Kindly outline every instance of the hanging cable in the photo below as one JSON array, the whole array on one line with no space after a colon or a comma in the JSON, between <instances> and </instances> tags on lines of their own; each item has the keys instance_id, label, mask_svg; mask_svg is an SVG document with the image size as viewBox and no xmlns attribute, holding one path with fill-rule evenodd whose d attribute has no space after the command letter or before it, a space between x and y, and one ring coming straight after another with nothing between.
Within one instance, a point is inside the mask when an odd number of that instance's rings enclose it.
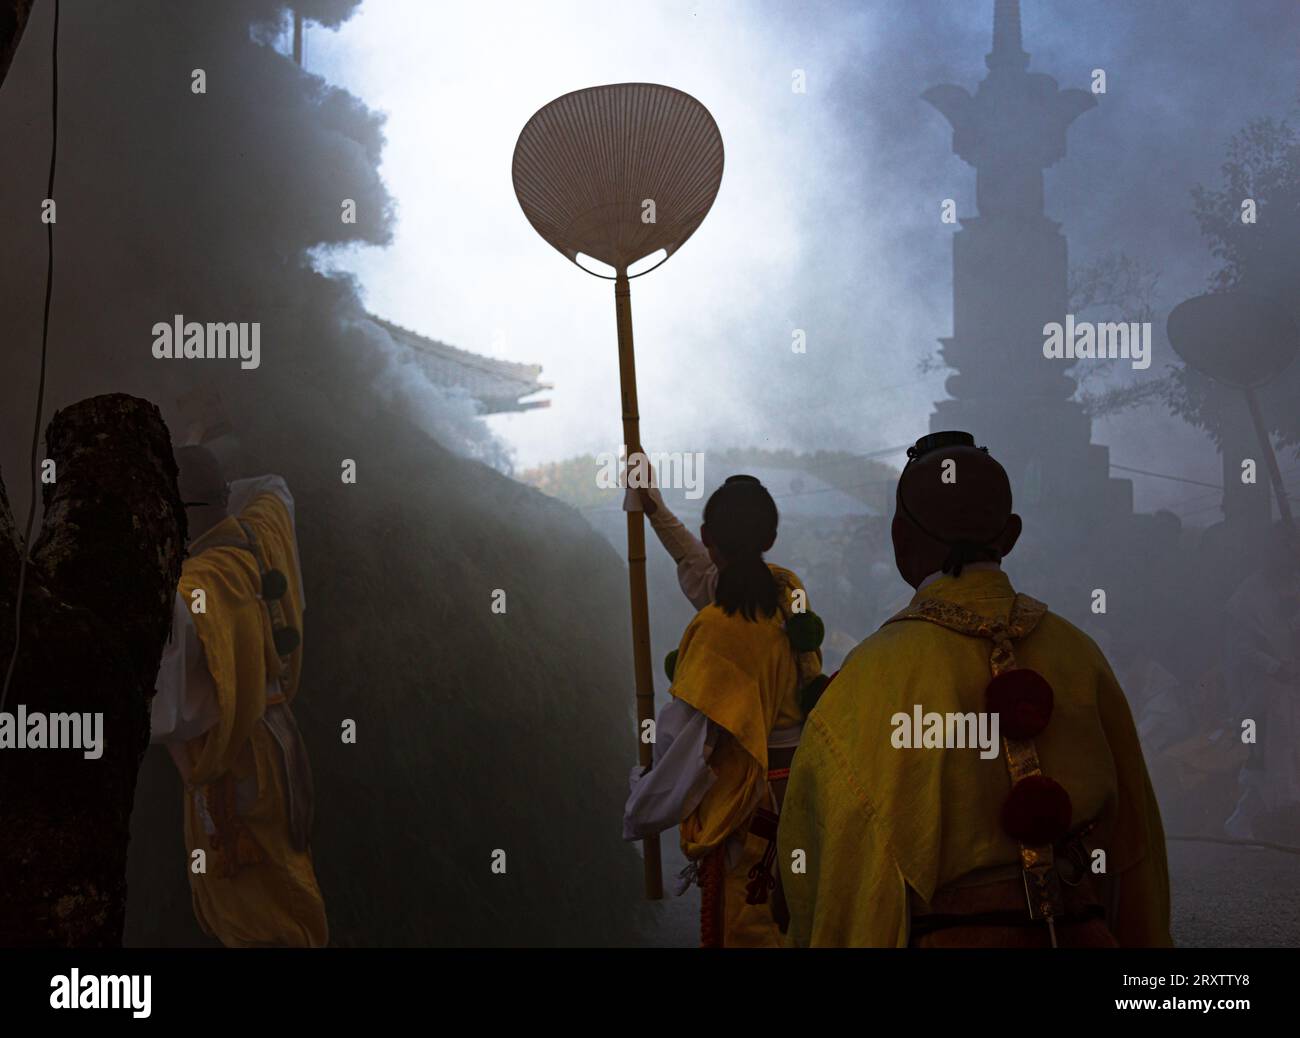
<instances>
[{"instance_id":1,"label":"hanging cable","mask_svg":"<svg viewBox=\"0 0 1300 1038\"><path fill-rule=\"evenodd\" d=\"M14 612L14 643L0 695L0 713L4 710L20 649L22 608L36 507L38 457L47 371L49 322L54 268L54 252L53 235L56 216L52 213L47 223L47 264L41 349L40 371L30 457L30 499L21 554ZM58 38L60 7L59 0L55 0L52 42L52 99L51 146L46 199L53 201L57 151L58 123Z\"/></svg>"},{"instance_id":2,"label":"hanging cable","mask_svg":"<svg viewBox=\"0 0 1300 1038\"><path fill-rule=\"evenodd\" d=\"M1223 490L1221 485L1195 480L1184 477L1135 468L1117 464L1112 462L1109 467L1115 470L1132 473L1205 487L1215 490Z\"/></svg>"}]
</instances>

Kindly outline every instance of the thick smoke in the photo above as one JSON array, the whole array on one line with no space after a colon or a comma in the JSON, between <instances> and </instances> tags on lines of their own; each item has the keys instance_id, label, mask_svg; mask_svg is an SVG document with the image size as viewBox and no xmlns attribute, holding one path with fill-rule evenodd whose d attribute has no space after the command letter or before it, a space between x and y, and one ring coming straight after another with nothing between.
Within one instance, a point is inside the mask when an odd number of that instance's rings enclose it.
<instances>
[{"instance_id":1,"label":"thick smoke","mask_svg":"<svg viewBox=\"0 0 1300 1038\"><path fill-rule=\"evenodd\" d=\"M269 0L210 3L116 2L63 4L55 282L47 411L91 394L120 390L151 398L175 422L177 397L198 388L218 389L235 432L222 446L233 477L279 471L295 493L306 595L302 693L296 710L312 754L319 798L314 852L336 944L531 944L631 942L640 888L636 853L619 840L619 810L634 745L624 613L626 592L618 558L574 512L447 448L502 464L504 459L464 402L440 394L367 318L353 282L315 272L308 256L350 242L385 243L394 208L378 174L383 119L268 45L286 29L285 7ZM25 459L36 381L45 230L39 219L49 142L48 47L53 5L40 4L0 97L0 206L8 231L0 242L1 318L6 335L0 438L15 511L26 504ZM133 818L128 941L164 944L200 941L189 907L177 777L165 753L146 757ZM152 326L177 314L194 321L261 322L261 365L241 371L238 361L154 359ZM355 3L300 3L306 17L338 25ZM507 851L508 875L491 874L495 849ZM356 485L339 480L343 459L356 461ZM490 611L495 588L507 592L507 615ZM356 745L341 744L340 724L356 721ZM190 90L196 68L206 73L206 94ZM356 224L340 219L347 198L356 201Z\"/></svg>"},{"instance_id":2,"label":"thick smoke","mask_svg":"<svg viewBox=\"0 0 1300 1038\"><path fill-rule=\"evenodd\" d=\"M419 361L411 347L394 339L386 329L367 317L359 316L345 323L344 335L350 349L363 364L377 372L370 388L391 403L395 411L412 422L439 442L507 473L512 468L509 451L479 418L477 404L464 389L443 387L431 381L422 370Z\"/></svg>"},{"instance_id":3,"label":"thick smoke","mask_svg":"<svg viewBox=\"0 0 1300 1038\"><path fill-rule=\"evenodd\" d=\"M56 274L51 329L50 408L111 388L150 396L170 415L175 396L199 384L219 385L233 412L280 392L286 382L310 384L336 352L354 352L356 333L369 347L348 362L352 390L372 390L396 406L410 409L449 448L499 463L501 455L467 401L455 399L428 381L381 329L366 322L354 288L314 275L309 255L357 242L381 245L390 240L395 207L377 172L384 142L382 117L348 94L304 73L270 45L288 21L283 4L243 0L223 4L99 3L68 5L61 26L59 162L56 183ZM7 471L21 468L36 379L45 229L39 218L49 150L49 41L52 5L39 5L0 101L0 122L6 132L0 202L9 229L0 248L0 273L7 287L0 308L6 334L6 404L0 422ZM254 373L214 361L159 361L151 355L152 325L179 314L196 321L260 321L264 366ZM355 2L298 4L307 17L335 26L353 12ZM191 91L195 69L206 76L206 94ZM345 199L355 201L356 223L341 219ZM25 507L26 493L14 486L15 507Z\"/></svg>"},{"instance_id":4,"label":"thick smoke","mask_svg":"<svg viewBox=\"0 0 1300 1038\"><path fill-rule=\"evenodd\" d=\"M960 218L975 215L975 171L951 152L951 127L920 95L929 87L952 82L972 90L987 73L983 59L991 44L993 2L952 3L939 0L854 5L815 0L801 5L766 4L761 15L769 32L780 32L792 67L807 67L812 87L801 108L788 98L776 107L777 117L799 135L801 120L815 119L817 151L798 150L809 189L791 197L800 208L795 224L804 247L788 290L778 296L792 323L809 319L809 354L773 380L769 366L738 367L737 376L752 379L745 396L774 441L812 449L832 443L862 448L907 442L927 430L932 401L945 397L944 370L920 373L916 361L937 351L937 338L952 334L951 228L939 223L940 201L953 198ZM1062 0L1023 0L1023 32L1032 71L1052 75L1063 87L1091 88L1093 69L1107 72L1107 93L1070 128L1065 158L1046 171L1047 216L1062 223L1074 269L1120 252L1156 275L1153 323L1157 340L1149 373L1119 373L1135 384L1160 376L1179 362L1164 337L1164 317L1177 302L1206 290L1219 264L1193 215L1193 186L1219 186L1230 138L1254 119L1295 114L1300 74L1294 43L1300 32L1300 7L1288 0L1221 3L1210 0L1162 0L1080 4ZM1109 444L1117 463L1218 482L1219 466L1213 443L1153 400L1095 423L1094 441ZM1150 478L1137 480L1137 508L1182 507L1188 488ZM795 402L817 401L816 421L780 422ZM1218 517L1202 511L1195 520L1202 525ZM755 325L772 311L751 312Z\"/></svg>"},{"instance_id":5,"label":"thick smoke","mask_svg":"<svg viewBox=\"0 0 1300 1038\"><path fill-rule=\"evenodd\" d=\"M316 860L339 943L630 941L638 888L635 855L617 842L619 801L633 747L623 578L616 555L574 513L499 476L510 460L465 399L439 390L372 320L353 280L322 275L315 264L394 241L395 204L379 175L385 119L281 54L286 7L268 0L198 4L159 0L83 0L63 8L56 266L48 410L108 390L147 395L174 420L178 395L214 385L232 413L234 475L280 470L298 495L308 608L302 723L314 753L321 796ZM659 5L652 26L639 9L603 4L545 13L556 33L543 74L523 76L486 49L472 60L496 85L402 135L446 150L449 189L423 192L459 219L417 245L436 273L438 312L461 332L505 321L523 360L562 361L556 407L518 420L547 449L584 429L581 449L618 446L607 286L584 284L537 238L516 209L506 174L514 132L539 104L569 88L633 78L669 80L708 102L725 134L728 168L716 208L681 257L635 287L642 408L652 449L741 444L862 450L909 442L926 429L945 374L916 367L952 329L951 228L938 222L942 199L974 214L974 172L951 152L951 128L919 95L938 83L974 86L985 74L993 1L905 0L867 5L813 0L802 4ZM1154 373L1174 359L1161 335L1168 308L1205 288L1218 265L1192 215L1192 185L1216 185L1230 136L1252 120L1294 110L1300 9L1292 0L1107 2L1024 0L1024 32L1032 67L1076 88L1105 68L1109 92L1072 127L1065 159L1046 173L1047 216L1063 223L1075 268L1120 251L1156 271ZM22 514L43 289L45 228L39 220L49 148L49 3L40 4L0 95L3 367L0 452L16 514ZM156 754L145 763L133 849L131 938L157 944L193 940L171 763ZM1179 552L1177 525L1167 513L1146 523L1145 541L1106 546L1113 565L1135 555L1162 573L1131 632L1169 660L1206 653L1182 622L1228 551ZM1152 401L1095 425L1114 462L1216 483L1222 476L1212 442ZM261 321L263 365L153 359L151 327L177 313L196 321ZM422 54L488 41L537 49L512 18L486 23L470 4L445 15L462 32L401 42ZM1179 506L1189 527L1217 519L1218 490L1137 476L1137 510ZM657 654L684 617L666 561L653 558ZM1031 594L1079 548L1019 553ZM301 2L306 17L333 28L353 16L355 0ZM491 205L474 211L450 190L475 198L471 158L493 171ZM490 876L487 855L500 846L511 855L508 877ZM341 459L357 459L360 483L340 489ZM358 746L339 746L338 722L358 720ZM489 614L490 593L508 592L508 616ZM791 354L793 329L807 332L808 354ZM808 94L790 91L793 70L807 74ZM437 98L478 85L451 78ZM356 201L356 224L339 219L344 200ZM191 92L193 70L205 71L207 93Z\"/></svg>"},{"instance_id":6,"label":"thick smoke","mask_svg":"<svg viewBox=\"0 0 1300 1038\"><path fill-rule=\"evenodd\" d=\"M953 153L949 123L920 95L939 83L974 87L986 73L994 0L813 0L800 4L656 0L652 19L638 6L559 0L543 5L494 0L459 6L388 0L368 6L338 34L311 34L307 63L384 105L391 137L384 174L404 207L392 247L346 258L390 319L417 327L435 297L442 335L474 350L499 331L518 355L541 363L556 386L551 409L497 422L525 466L618 447L617 375L607 286L568 268L520 216L508 175L515 134L540 103L590 83L646 80L680 86L709 106L723 134L727 161L721 190L709 216L678 256L632 288L645 442L654 449L713 449L738 445L867 451L910 442L926 429L934 401L945 396L947 370L917 370L952 330L952 226L939 221L943 199L952 198L962 219L975 215L974 171ZM1152 0L1148 2L1023 0L1024 43L1034 70L1056 77L1063 87L1090 88L1094 68L1107 71L1107 93L1071 127L1066 157L1046 173L1047 216L1062 223L1075 269L1121 253L1154 273L1154 365L1147 375L1097 370L1143 387L1175 360L1163 338L1164 314L1181 299L1201 291L1218 264L1192 213L1192 185L1217 183L1230 136L1256 117L1285 117L1295 102L1300 8L1289 0ZM1112 445L1117 463L1216 482L1214 444L1154 400L1097 422L1097 441ZM1143 478L1136 486L1139 509L1178 508L1192 492L1172 481ZM807 353L792 354L793 330L806 333ZM492 62L469 42L491 38ZM429 240L451 240L452 249L431 251ZM793 91L795 72L804 76L805 94Z\"/></svg>"}]
</instances>

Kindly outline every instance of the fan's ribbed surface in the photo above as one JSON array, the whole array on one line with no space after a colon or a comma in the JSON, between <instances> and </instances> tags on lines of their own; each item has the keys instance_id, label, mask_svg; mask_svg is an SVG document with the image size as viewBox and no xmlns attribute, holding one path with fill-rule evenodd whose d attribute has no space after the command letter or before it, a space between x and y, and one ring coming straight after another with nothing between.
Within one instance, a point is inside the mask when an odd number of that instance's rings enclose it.
<instances>
[{"instance_id":1,"label":"fan's ribbed surface","mask_svg":"<svg viewBox=\"0 0 1300 1038\"><path fill-rule=\"evenodd\" d=\"M661 248L672 254L700 225L718 192L723 168L723 147L719 130L708 109L688 94L662 85L633 83L595 87L564 95L539 110L522 129L514 154L512 179L522 210L539 234L571 260L581 252L620 270ZM643 200L654 200L656 223L643 223Z\"/></svg>"}]
</instances>

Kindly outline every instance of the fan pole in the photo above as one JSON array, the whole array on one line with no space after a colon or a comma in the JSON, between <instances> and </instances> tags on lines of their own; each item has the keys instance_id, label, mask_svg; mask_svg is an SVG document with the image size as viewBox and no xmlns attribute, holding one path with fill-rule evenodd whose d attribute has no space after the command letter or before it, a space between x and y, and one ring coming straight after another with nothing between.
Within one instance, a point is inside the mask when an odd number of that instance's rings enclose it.
<instances>
[{"instance_id":1,"label":"fan pole","mask_svg":"<svg viewBox=\"0 0 1300 1038\"><path fill-rule=\"evenodd\" d=\"M637 714L638 760L644 769L652 765L654 745L644 739L645 721L654 719L654 688L651 658L646 571L644 516L643 511L627 511L626 516L632 633ZM617 273L615 295L624 445L630 474L632 459L641 452L629 284L625 268ZM659 838L656 834L644 838L643 847L646 897L651 900L662 899L662 874Z\"/></svg>"},{"instance_id":2,"label":"fan pole","mask_svg":"<svg viewBox=\"0 0 1300 1038\"><path fill-rule=\"evenodd\" d=\"M1286 491L1277 462L1267 427L1263 420L1254 388L1247 386L1244 391L1249 411L1262 451L1284 528L1286 537L1292 540L1292 547L1296 547L1294 543L1295 527Z\"/></svg>"}]
</instances>

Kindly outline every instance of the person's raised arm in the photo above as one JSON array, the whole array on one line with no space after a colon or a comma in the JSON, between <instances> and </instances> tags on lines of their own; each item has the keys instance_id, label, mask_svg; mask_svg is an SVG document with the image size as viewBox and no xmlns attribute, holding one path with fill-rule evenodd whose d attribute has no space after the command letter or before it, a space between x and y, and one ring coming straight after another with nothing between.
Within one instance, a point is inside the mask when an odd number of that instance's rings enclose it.
<instances>
[{"instance_id":1,"label":"person's raised arm","mask_svg":"<svg viewBox=\"0 0 1300 1038\"><path fill-rule=\"evenodd\" d=\"M643 511L660 541L677 565L678 580L683 592L698 611L712 602L717 580L717 569L703 543L689 531L666 505L658 489L652 488L628 488L623 507L625 511Z\"/></svg>"}]
</instances>

